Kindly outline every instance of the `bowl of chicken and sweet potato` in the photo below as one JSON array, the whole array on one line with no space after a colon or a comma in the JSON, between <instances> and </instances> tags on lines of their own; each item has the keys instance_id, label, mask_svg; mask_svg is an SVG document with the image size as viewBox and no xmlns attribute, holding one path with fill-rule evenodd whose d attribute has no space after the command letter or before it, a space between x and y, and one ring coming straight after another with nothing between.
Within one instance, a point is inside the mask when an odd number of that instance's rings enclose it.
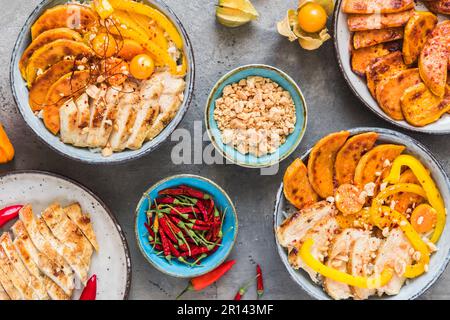
<instances>
[{"instance_id":1,"label":"bowl of chicken and sweet potato","mask_svg":"<svg viewBox=\"0 0 450 320\"><path fill-rule=\"evenodd\" d=\"M359 128L329 134L318 141L312 149L292 163L286 171L277 196L274 218L274 225L278 251L291 277L311 296L318 299L415 299L426 291L442 274L449 262L450 244L448 240L450 232L446 212L450 202L450 191L449 182L444 170L428 150L416 141L405 135L390 130L374 128Z\"/></svg>"},{"instance_id":2,"label":"bowl of chicken and sweet potato","mask_svg":"<svg viewBox=\"0 0 450 320\"><path fill-rule=\"evenodd\" d=\"M136 158L152 151L165 140L180 122L188 107L193 89L194 73L193 54L187 34L174 13L165 5L151 1L137 2L133 0L84 1L72 2L57 0L46 0L41 3L28 18L18 38L13 52L11 66L11 80L12 90L19 109L26 122L39 137L53 149L74 159L90 163L116 163Z\"/></svg>"}]
</instances>

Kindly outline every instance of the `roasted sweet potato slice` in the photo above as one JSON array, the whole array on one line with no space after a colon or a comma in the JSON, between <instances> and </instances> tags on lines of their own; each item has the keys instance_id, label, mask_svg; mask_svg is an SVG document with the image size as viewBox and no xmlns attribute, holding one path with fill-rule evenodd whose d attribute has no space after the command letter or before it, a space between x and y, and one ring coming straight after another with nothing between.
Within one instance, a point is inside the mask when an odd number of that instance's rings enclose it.
<instances>
[{"instance_id":1,"label":"roasted sweet potato slice","mask_svg":"<svg viewBox=\"0 0 450 320\"><path fill-rule=\"evenodd\" d=\"M308 178L313 188L323 199L334 195L334 165L336 156L339 150L345 143L350 133L347 131L340 131L342 132L333 133L321 139L312 149L309 157L308 166Z\"/></svg>"},{"instance_id":2,"label":"roasted sweet potato slice","mask_svg":"<svg viewBox=\"0 0 450 320\"><path fill-rule=\"evenodd\" d=\"M405 63L409 65L414 63L417 61L426 41L435 27L438 21L436 16L429 12L416 11L410 19L405 27L403 46L402 50Z\"/></svg>"},{"instance_id":3,"label":"roasted sweet potato slice","mask_svg":"<svg viewBox=\"0 0 450 320\"><path fill-rule=\"evenodd\" d=\"M398 12L400 13L377 14L373 14L369 15L361 14L349 15L347 23L350 31L358 31L373 30L389 28L396 27L400 27L406 25L414 10L407 10L409 11Z\"/></svg>"},{"instance_id":4,"label":"roasted sweet potato slice","mask_svg":"<svg viewBox=\"0 0 450 320\"><path fill-rule=\"evenodd\" d=\"M422 82L418 68L413 69L401 70L392 76L380 81L376 87L376 98L382 110L394 120L403 120L404 118L401 106L401 98L404 94L405 90Z\"/></svg>"},{"instance_id":5,"label":"roasted sweet potato slice","mask_svg":"<svg viewBox=\"0 0 450 320\"><path fill-rule=\"evenodd\" d=\"M414 8L414 0L344 0L342 6L343 12L348 13L368 14L377 13L392 13L399 12Z\"/></svg>"},{"instance_id":6,"label":"roasted sweet potato slice","mask_svg":"<svg viewBox=\"0 0 450 320\"><path fill-rule=\"evenodd\" d=\"M437 121L442 115L450 110L450 87L447 85L446 92L443 98L441 98L433 94L430 90L424 83L420 83L408 89L407 89L401 99L401 104L403 113L407 122L415 126L421 127Z\"/></svg>"},{"instance_id":7,"label":"roasted sweet potato slice","mask_svg":"<svg viewBox=\"0 0 450 320\"><path fill-rule=\"evenodd\" d=\"M69 73L74 70L75 64L74 60L66 60L66 59L58 62L51 67L36 79L35 83L33 85L30 89L29 94L29 104L33 111L38 111L45 107L46 99L49 90L51 86L63 76Z\"/></svg>"},{"instance_id":8,"label":"roasted sweet potato slice","mask_svg":"<svg viewBox=\"0 0 450 320\"><path fill-rule=\"evenodd\" d=\"M308 178L307 169L305 165L301 159L296 159L287 169L284 176L283 181L283 188L284 194L288 201L297 208L301 209L318 201L318 196L311 186Z\"/></svg>"},{"instance_id":9,"label":"roasted sweet potato slice","mask_svg":"<svg viewBox=\"0 0 450 320\"><path fill-rule=\"evenodd\" d=\"M353 45L354 49L358 49L373 46L382 43L398 40L403 38L404 31L402 27L395 28L390 28L377 30L373 30L359 31L355 32L353 36Z\"/></svg>"},{"instance_id":10,"label":"roasted sweet potato slice","mask_svg":"<svg viewBox=\"0 0 450 320\"><path fill-rule=\"evenodd\" d=\"M44 123L48 130L55 134L59 133L60 125L59 108L67 101L71 98L76 98L77 96L82 94L83 90L89 83L91 75L88 70L71 72L62 77L50 87L46 99L46 105L43 111L43 115Z\"/></svg>"},{"instance_id":11,"label":"roasted sweet potato slice","mask_svg":"<svg viewBox=\"0 0 450 320\"><path fill-rule=\"evenodd\" d=\"M31 86L35 80L39 72L42 72L46 70L51 66L63 59L71 56L76 57L80 55L87 56L93 55L91 48L84 43L65 39L59 39L61 40L56 40L45 45L35 51L29 60L26 73L26 77L28 85Z\"/></svg>"},{"instance_id":12,"label":"roasted sweet potato slice","mask_svg":"<svg viewBox=\"0 0 450 320\"><path fill-rule=\"evenodd\" d=\"M435 13L450 15L450 0L431 0L429 1L422 1L425 3L429 10Z\"/></svg>"},{"instance_id":13,"label":"roasted sweet potato slice","mask_svg":"<svg viewBox=\"0 0 450 320\"><path fill-rule=\"evenodd\" d=\"M357 74L361 76L365 76L369 66L375 59L389 54L390 53L401 50L401 43L397 41L393 42L380 44L373 46L356 50L352 50L351 59L352 70Z\"/></svg>"},{"instance_id":14,"label":"roasted sweet potato slice","mask_svg":"<svg viewBox=\"0 0 450 320\"><path fill-rule=\"evenodd\" d=\"M128 61L132 60L135 56L140 54L145 53L145 49L136 41L129 39L124 39L122 45L118 54L118 58L119 57L127 61Z\"/></svg>"},{"instance_id":15,"label":"roasted sweet potato slice","mask_svg":"<svg viewBox=\"0 0 450 320\"><path fill-rule=\"evenodd\" d=\"M447 79L447 68L450 43L450 21L447 20L437 25L433 31L431 37L426 42L420 55L419 62L419 68L420 74L424 82L431 91L436 95L440 97L443 97L445 93L445 87Z\"/></svg>"},{"instance_id":16,"label":"roasted sweet potato slice","mask_svg":"<svg viewBox=\"0 0 450 320\"><path fill-rule=\"evenodd\" d=\"M23 77L26 78L26 68L29 60L35 51L46 44L59 39L66 39L76 41L82 41L81 35L77 32L68 28L58 28L46 31L39 35L27 48L24 52L19 62L19 68Z\"/></svg>"},{"instance_id":17,"label":"roasted sweet potato slice","mask_svg":"<svg viewBox=\"0 0 450 320\"><path fill-rule=\"evenodd\" d=\"M383 171L388 170L390 165L396 157L400 155L405 148L404 146L392 144L383 144L375 147L364 155L362 157L358 163L357 168L356 166L354 181L356 185L362 189L365 189L365 186L370 183L377 183L379 177L382 175Z\"/></svg>"},{"instance_id":18,"label":"roasted sweet potato slice","mask_svg":"<svg viewBox=\"0 0 450 320\"><path fill-rule=\"evenodd\" d=\"M402 53L398 51L390 54L383 57L377 58L369 68L366 74L367 80L367 85L372 96L376 97L376 87L382 80L386 79L391 76L400 71L407 69L407 65L403 62Z\"/></svg>"},{"instance_id":19,"label":"roasted sweet potato slice","mask_svg":"<svg viewBox=\"0 0 450 320\"><path fill-rule=\"evenodd\" d=\"M31 28L32 39L34 39L43 32L51 29L60 28L67 28L82 32L91 27L98 24L99 18L91 8L87 6L72 3L70 4L59 5L45 11L38 19Z\"/></svg>"},{"instance_id":20,"label":"roasted sweet potato slice","mask_svg":"<svg viewBox=\"0 0 450 320\"><path fill-rule=\"evenodd\" d=\"M401 213L405 214L408 208L412 208L414 204L418 204L423 203L425 199L417 194L411 193L398 193L392 196L391 201L395 201L395 210ZM410 169L408 169L400 175L399 183L403 183L420 184L418 180L414 174Z\"/></svg>"},{"instance_id":21,"label":"roasted sweet potato slice","mask_svg":"<svg viewBox=\"0 0 450 320\"><path fill-rule=\"evenodd\" d=\"M335 164L335 178L338 185L347 184L353 184L354 180L355 170L358 163L362 156L367 152L372 149L378 137L378 134L374 132L368 132L366 133L358 134L348 139L342 147L337 154Z\"/></svg>"}]
</instances>

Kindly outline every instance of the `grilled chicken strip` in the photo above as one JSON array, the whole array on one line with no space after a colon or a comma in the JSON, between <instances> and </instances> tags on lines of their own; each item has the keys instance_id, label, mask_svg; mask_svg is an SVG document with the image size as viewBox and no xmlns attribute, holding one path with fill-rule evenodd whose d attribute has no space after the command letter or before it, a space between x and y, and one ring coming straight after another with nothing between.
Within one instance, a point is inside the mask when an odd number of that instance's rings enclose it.
<instances>
[{"instance_id":1,"label":"grilled chicken strip","mask_svg":"<svg viewBox=\"0 0 450 320\"><path fill-rule=\"evenodd\" d=\"M168 71L155 73L152 78L162 82L163 90L159 100L159 107L160 105L159 113L151 127L147 135L147 140L151 140L158 135L175 116L183 99L183 93L186 83L182 78L173 76Z\"/></svg>"},{"instance_id":2,"label":"grilled chicken strip","mask_svg":"<svg viewBox=\"0 0 450 320\"><path fill-rule=\"evenodd\" d=\"M42 213L42 218L50 229L54 236L66 246L71 249L80 262L89 267L92 254L93 254L93 248L90 243L74 223L68 218L59 204L53 204Z\"/></svg>"},{"instance_id":3,"label":"grilled chicken strip","mask_svg":"<svg viewBox=\"0 0 450 320\"><path fill-rule=\"evenodd\" d=\"M64 291L64 292L70 296L74 288L74 275L71 267L66 262L43 236L39 231L31 206L29 205L23 207L19 213L19 217L29 236L32 242L40 252L40 253L45 255L51 262L49 265L45 259L41 262L46 265L47 271L43 270L45 274L58 284ZM57 277L54 277L47 273L53 272L48 268L57 269L56 273L61 276Z\"/></svg>"},{"instance_id":4,"label":"grilled chicken strip","mask_svg":"<svg viewBox=\"0 0 450 320\"><path fill-rule=\"evenodd\" d=\"M364 233L360 238L356 239L351 248L348 266L348 272L355 276L371 277L373 273L373 261L376 256L376 254L381 242L379 238L371 237L368 233ZM363 300L367 299L376 293L376 289L371 289L352 287L351 288L354 299Z\"/></svg>"},{"instance_id":5,"label":"grilled chicken strip","mask_svg":"<svg viewBox=\"0 0 450 320\"><path fill-rule=\"evenodd\" d=\"M0 301L9 300L10 300L10 298L3 287L1 283L1 280L0 282Z\"/></svg>"},{"instance_id":6,"label":"grilled chicken strip","mask_svg":"<svg viewBox=\"0 0 450 320\"><path fill-rule=\"evenodd\" d=\"M301 240L295 242L288 255L288 260L294 269L304 269L315 283L320 282L320 275L306 265L301 258L299 252L301 247L306 239L312 239L314 243L311 249L311 252L314 257L320 261L323 262L327 255L328 245L339 229L339 225L334 216L326 216L316 223L305 235Z\"/></svg>"},{"instance_id":7,"label":"grilled chicken strip","mask_svg":"<svg viewBox=\"0 0 450 320\"><path fill-rule=\"evenodd\" d=\"M7 294L10 299L13 300L22 300L22 297L18 290L16 289L11 281L8 276L4 273L2 268L0 268L0 283L2 287Z\"/></svg>"},{"instance_id":8,"label":"grilled chicken strip","mask_svg":"<svg viewBox=\"0 0 450 320\"><path fill-rule=\"evenodd\" d=\"M386 239L381 245L375 261L375 274L379 275L385 267L391 267L395 271L392 280L385 286L376 290L380 296L384 293L388 295L394 295L398 294L406 279L403 276L406 266L411 263L411 257L408 253L412 247L410 243L403 233L399 228L394 228L390 233Z\"/></svg>"},{"instance_id":9,"label":"grilled chicken strip","mask_svg":"<svg viewBox=\"0 0 450 320\"><path fill-rule=\"evenodd\" d=\"M75 223L92 245L97 252L99 251L99 247L93 227L90 218L87 214L83 214L80 205L76 203L64 208L64 213Z\"/></svg>"},{"instance_id":10,"label":"grilled chicken strip","mask_svg":"<svg viewBox=\"0 0 450 320\"><path fill-rule=\"evenodd\" d=\"M49 298L44 284L41 280L30 273L25 266L21 260L13 244L11 237L9 233L5 232L0 238L0 244L7 256L9 260L14 267L28 286L34 291L36 297L40 300L48 300Z\"/></svg>"},{"instance_id":11,"label":"grilled chicken strip","mask_svg":"<svg viewBox=\"0 0 450 320\"><path fill-rule=\"evenodd\" d=\"M37 300L38 298L33 291L23 279L17 271L9 260L6 254L0 245L0 267L7 276L19 293L21 299L26 300Z\"/></svg>"},{"instance_id":12,"label":"grilled chicken strip","mask_svg":"<svg viewBox=\"0 0 450 320\"><path fill-rule=\"evenodd\" d=\"M61 124L60 133L60 137L62 141L67 144L74 144L78 133L77 118L78 110L76 105L73 99L71 99L64 104L59 110L60 116L60 126Z\"/></svg>"},{"instance_id":13,"label":"grilled chicken strip","mask_svg":"<svg viewBox=\"0 0 450 320\"><path fill-rule=\"evenodd\" d=\"M37 254L37 250L29 239L23 224L20 221L15 230L17 233L16 238L13 242L19 256L29 272L43 283L44 283L46 290L48 294L52 300L68 300L69 298L59 286L42 272L40 271L39 267L36 262L32 259L31 255L33 254ZM28 251L27 247L33 248L31 253Z\"/></svg>"},{"instance_id":14,"label":"grilled chicken strip","mask_svg":"<svg viewBox=\"0 0 450 320\"><path fill-rule=\"evenodd\" d=\"M356 241L361 237L368 234L361 230L349 228L344 230L332 240L332 241L327 262L327 266L346 273L348 264L350 251L353 244ZM338 300L348 299L348 298L352 297L352 292L349 285L327 278L325 278L323 284L325 290L333 299Z\"/></svg>"},{"instance_id":15,"label":"grilled chicken strip","mask_svg":"<svg viewBox=\"0 0 450 320\"><path fill-rule=\"evenodd\" d=\"M74 145L80 147L87 147L87 140L89 132L90 111L89 100L88 94L84 93L75 101L77 108L78 112L77 113L77 121L78 133L74 141Z\"/></svg>"},{"instance_id":16,"label":"grilled chicken strip","mask_svg":"<svg viewBox=\"0 0 450 320\"><path fill-rule=\"evenodd\" d=\"M83 284L86 284L88 277L88 273L89 265L87 265L80 260L75 251L65 245L53 236L42 217L36 219L36 224L39 231L42 235L52 246L67 262L74 271L77 276Z\"/></svg>"},{"instance_id":17,"label":"grilled chicken strip","mask_svg":"<svg viewBox=\"0 0 450 320\"><path fill-rule=\"evenodd\" d=\"M334 216L337 211L334 205L322 200L307 208L301 210L287 218L277 229L276 233L279 243L284 247L290 246L296 241L301 239L305 236L309 229L313 227L318 221L328 216Z\"/></svg>"}]
</instances>

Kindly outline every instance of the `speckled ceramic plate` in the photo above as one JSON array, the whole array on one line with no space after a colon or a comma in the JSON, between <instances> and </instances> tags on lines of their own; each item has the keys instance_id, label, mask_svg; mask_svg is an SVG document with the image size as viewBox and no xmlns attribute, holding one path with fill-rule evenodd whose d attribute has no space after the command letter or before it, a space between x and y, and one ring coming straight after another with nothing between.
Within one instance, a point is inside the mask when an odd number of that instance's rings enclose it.
<instances>
[{"instance_id":1,"label":"speckled ceramic plate","mask_svg":"<svg viewBox=\"0 0 450 320\"><path fill-rule=\"evenodd\" d=\"M441 119L424 127L416 127L409 124L405 121L396 121L389 117L379 106L377 102L370 93L367 87L365 79L359 76L352 71L351 64L351 40L352 34L349 30L347 24L347 14L343 13L341 9L342 0L338 0L335 7L333 26L334 30L334 42L337 59L342 73L346 81L353 92L364 104L368 108L377 115L387 121L395 125L409 130L414 131L432 134L450 134L450 114L444 114ZM426 7L419 1L416 5L416 10L427 11ZM444 16L440 16L440 20L445 19Z\"/></svg>"},{"instance_id":2,"label":"speckled ceramic plate","mask_svg":"<svg viewBox=\"0 0 450 320\"><path fill-rule=\"evenodd\" d=\"M377 144L384 143L400 144L406 146L404 153L410 154L416 157L430 170L432 178L438 187L445 202L446 208L450 208L450 182L444 170L428 149L417 141L406 135L390 130L378 128L358 128L349 130L352 136L358 134L371 131L379 133ZM444 271L450 259L450 220L447 216L446 226L438 243L437 242L438 251L431 256L428 272L404 285L399 294L394 296L384 296L380 299L387 299L404 300L417 298L433 285L438 279ZM307 274L303 271L294 270L289 264L286 250L280 246L275 236L278 252L286 268L294 281L305 291L314 298L323 300L331 298L322 290L322 287L313 283ZM274 215L274 232L287 216L296 211L294 207L287 201L283 194L283 184L281 184L277 194ZM311 149L301 157L306 164Z\"/></svg>"},{"instance_id":3,"label":"speckled ceramic plate","mask_svg":"<svg viewBox=\"0 0 450 320\"><path fill-rule=\"evenodd\" d=\"M186 31L173 11L165 4L161 1L153 0L142 1L156 8L165 14L174 23L182 37L184 46L184 51L186 55L188 63L188 70L186 78L186 88L184 94L184 100L178 112L174 118L154 140L146 142L139 150L127 150L116 153L109 157L103 157L100 152L95 153L86 148L79 148L63 143L60 139L45 128L42 120L35 116L28 104L28 90L25 82L22 78L18 67L18 63L23 52L31 41L30 28L34 22L46 9L68 2L67 0L45 0L39 4L26 21L18 37L12 54L10 66L10 82L14 98L20 112L28 126L49 146L56 151L73 159L88 163L105 164L118 163L138 158L156 149L161 143L167 139L183 118L191 101L194 88L195 69L193 52L191 44Z\"/></svg>"},{"instance_id":4,"label":"speckled ceramic plate","mask_svg":"<svg viewBox=\"0 0 450 320\"><path fill-rule=\"evenodd\" d=\"M131 264L127 243L120 226L106 205L90 191L81 185L66 178L50 173L35 171L19 171L0 175L0 208L15 204L32 204L35 213L39 213L55 201L64 206L78 201L84 211L90 214L94 230L96 234L100 249L98 253L93 254L89 275L96 274L98 279L97 290L97 300L119 300L128 298L131 280ZM82 291L77 288L72 298L77 300ZM12 223L11 222L0 231L6 231Z\"/></svg>"},{"instance_id":5,"label":"speckled ceramic plate","mask_svg":"<svg viewBox=\"0 0 450 320\"><path fill-rule=\"evenodd\" d=\"M284 72L274 67L266 65L254 64L239 67L229 72L220 79L213 88L208 98L205 110L205 122L210 140L216 149L227 159L233 163L244 167L253 168L257 168L268 167L274 165L288 157L297 147L300 143L306 130L307 124L307 108L305 99L300 89L294 80ZM297 119L294 130L287 138L285 143L280 146L277 152L260 157L249 154L244 155L231 146L223 143L220 131L214 118L215 101L221 96L225 86L239 81L250 76L258 76L268 78L275 82L290 93L296 108L296 117Z\"/></svg>"}]
</instances>

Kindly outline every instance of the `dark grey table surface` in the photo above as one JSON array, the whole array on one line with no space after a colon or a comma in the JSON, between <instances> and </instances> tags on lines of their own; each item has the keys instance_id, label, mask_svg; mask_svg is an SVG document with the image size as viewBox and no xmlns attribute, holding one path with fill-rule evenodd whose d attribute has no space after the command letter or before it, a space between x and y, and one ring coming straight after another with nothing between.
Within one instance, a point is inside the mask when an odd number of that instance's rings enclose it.
<instances>
[{"instance_id":1,"label":"dark grey table surface","mask_svg":"<svg viewBox=\"0 0 450 320\"><path fill-rule=\"evenodd\" d=\"M9 81L9 61L16 38L24 22L40 0L0 0L0 20L2 24L0 40L0 118L16 148L16 158L12 163L0 166L0 173L13 170L34 169L54 172L77 180L95 192L114 212L124 230L130 247L132 262L132 281L130 299L173 299L185 286L187 281L165 276L149 265L139 252L134 235L134 209L143 191L159 179L178 173L198 174L213 179L229 193L237 208L239 219L239 235L231 257L238 260L237 265L223 280L200 293L188 293L185 297L189 299L232 299L239 287L254 274L254 262L262 264L265 275L266 293L263 299L306 299L310 298L290 278L276 251L272 226L273 222L272 213L276 193L281 181L283 171L294 158L300 155L319 138L330 132L361 126L373 126L399 130L414 137L429 148L450 175L450 144L447 136L436 136L412 133L397 129L372 113L352 94L339 70L335 58L332 40L316 51L310 52L301 49L297 43L291 43L276 33L276 22L283 18L287 9L296 5L296 0L253 0L261 15L260 20L236 29L228 29L216 23L214 12L215 0L166 0L185 26L193 45L196 63L196 75L194 98L186 116L179 127L192 131L196 121L203 121L204 106L210 90L219 77L231 69L244 64L261 63L272 65L285 71L298 82L306 98L309 109L309 120L307 132L301 144L291 156L281 164L279 174L272 176L261 176L259 170L251 170L232 165L174 165L171 161L171 150L178 142L166 141L159 149L140 159L124 164L113 166L91 166L67 159L51 150L39 140L26 125L18 111L12 96ZM428 299L450 299L450 268L422 298ZM256 298L256 293L253 287L245 298Z\"/></svg>"}]
</instances>

